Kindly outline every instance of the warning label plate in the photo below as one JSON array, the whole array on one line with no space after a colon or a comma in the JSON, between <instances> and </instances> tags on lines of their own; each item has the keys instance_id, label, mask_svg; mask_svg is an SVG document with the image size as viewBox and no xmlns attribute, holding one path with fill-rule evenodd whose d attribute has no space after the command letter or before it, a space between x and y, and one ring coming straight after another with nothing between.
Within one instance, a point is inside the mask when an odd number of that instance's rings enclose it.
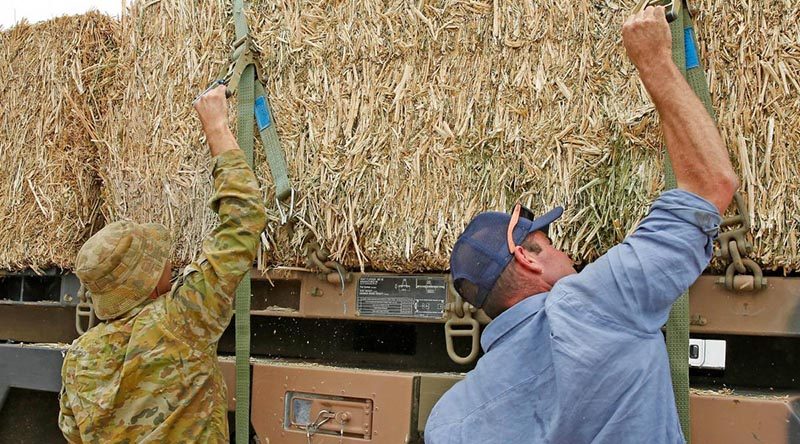
<instances>
[{"instance_id":1,"label":"warning label plate","mask_svg":"<svg viewBox=\"0 0 800 444\"><path fill-rule=\"evenodd\" d=\"M369 275L359 278L356 296L357 309L360 316L371 317L443 318L447 295L445 277L415 276L383 276Z\"/></svg>"}]
</instances>

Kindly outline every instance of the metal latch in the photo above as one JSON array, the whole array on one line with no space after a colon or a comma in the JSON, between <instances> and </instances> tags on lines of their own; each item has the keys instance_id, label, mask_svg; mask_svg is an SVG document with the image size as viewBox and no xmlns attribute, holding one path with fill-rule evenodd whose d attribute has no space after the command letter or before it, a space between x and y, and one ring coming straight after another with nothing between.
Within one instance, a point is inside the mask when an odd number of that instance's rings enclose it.
<instances>
[{"instance_id":1,"label":"metal latch","mask_svg":"<svg viewBox=\"0 0 800 444\"><path fill-rule=\"evenodd\" d=\"M453 362L463 365L471 363L477 358L480 348L480 323L486 324L491 321L482 311L478 311L474 306L464 301L455 289L450 279L447 286L449 292L454 300L445 306L445 311L450 313L450 317L445 324L445 331L446 347L448 355ZM471 339L471 348L469 353L465 356L461 356L454 350L454 337L467 337Z\"/></svg>"},{"instance_id":2,"label":"metal latch","mask_svg":"<svg viewBox=\"0 0 800 444\"><path fill-rule=\"evenodd\" d=\"M315 434L323 434L344 437L352 437L367 440L371 439L372 425L373 401L369 399L349 398L302 393L289 392L286 397L287 407L287 417L285 428L289 430L300 430L305 431L309 444Z\"/></svg>"},{"instance_id":3,"label":"metal latch","mask_svg":"<svg viewBox=\"0 0 800 444\"><path fill-rule=\"evenodd\" d=\"M230 98L236 93L240 79L246 67L252 64L255 66L258 50L253 41L248 34L236 40L231 46L231 53L227 70L220 74L219 78L211 83L207 88L194 99L195 102L203 95L220 85L227 85L226 97Z\"/></svg>"},{"instance_id":4,"label":"metal latch","mask_svg":"<svg viewBox=\"0 0 800 444\"><path fill-rule=\"evenodd\" d=\"M94 326L96 322L96 319L91 298L87 293L84 286L82 284L77 293L78 301L75 310L75 327L79 335L83 334ZM86 324L87 326L84 330L82 318L86 318Z\"/></svg>"},{"instance_id":5,"label":"metal latch","mask_svg":"<svg viewBox=\"0 0 800 444\"><path fill-rule=\"evenodd\" d=\"M633 10L633 13L638 13L648 6L665 6L666 10L666 18L668 23L671 23L677 19L681 13L685 0L670 0L666 1L662 0L640 0Z\"/></svg>"}]
</instances>

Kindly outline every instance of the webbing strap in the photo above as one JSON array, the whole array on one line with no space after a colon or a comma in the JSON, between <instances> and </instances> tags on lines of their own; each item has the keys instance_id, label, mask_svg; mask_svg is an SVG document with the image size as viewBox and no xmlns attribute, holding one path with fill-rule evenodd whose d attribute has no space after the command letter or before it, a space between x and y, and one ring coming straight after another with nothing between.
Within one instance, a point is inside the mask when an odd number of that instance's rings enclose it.
<instances>
[{"instance_id":1,"label":"webbing strap","mask_svg":"<svg viewBox=\"0 0 800 444\"><path fill-rule=\"evenodd\" d=\"M233 0L233 15L235 31L236 40L246 36L249 34L249 29L244 12L244 0Z\"/></svg>"},{"instance_id":2,"label":"webbing strap","mask_svg":"<svg viewBox=\"0 0 800 444\"><path fill-rule=\"evenodd\" d=\"M237 141L252 169L253 166L254 123L258 125L259 133L272 176L278 205L292 195L286 163L278 138L272 112L263 86L257 75L255 63L250 63L243 69L236 88L238 98ZM250 273L247 273L236 291L235 319L236 347L236 417L235 431L237 444L245 444L249 442L250 423L250 316L251 290ZM250 51L249 30L244 12L244 0L234 0L233 13L236 37L236 41L246 45L243 51Z\"/></svg>"},{"instance_id":3,"label":"webbing strap","mask_svg":"<svg viewBox=\"0 0 800 444\"><path fill-rule=\"evenodd\" d=\"M691 424L689 408L689 295L687 290L672 306L666 330L666 338L675 400L683 432L687 442L691 440ZM708 86L703 67L698 55L697 46L692 20L685 6L678 17L670 24L673 41L673 59L686 79L691 88L701 101L711 116L715 118ZM668 153L665 159L665 189L671 189L677 186Z\"/></svg>"},{"instance_id":4,"label":"webbing strap","mask_svg":"<svg viewBox=\"0 0 800 444\"><path fill-rule=\"evenodd\" d=\"M270 168L275 188L275 193L277 201L283 201L290 197L291 191L291 187L289 181L287 165L278 138L272 112L267 95L261 82L259 79L255 84L255 116L264 151Z\"/></svg>"},{"instance_id":5,"label":"webbing strap","mask_svg":"<svg viewBox=\"0 0 800 444\"><path fill-rule=\"evenodd\" d=\"M250 429L250 367L249 363L250 353L250 313L251 291L250 273L248 271L237 288L235 298L235 371L236 375L235 396L236 401L235 422L235 440L237 444L248 444ZM237 114L237 141L251 167L253 166L253 159L254 91L255 67L251 64L245 68L239 80ZM237 40L248 35L249 31L244 13L244 0L234 0L233 13L236 36Z\"/></svg>"},{"instance_id":6,"label":"webbing strap","mask_svg":"<svg viewBox=\"0 0 800 444\"><path fill-rule=\"evenodd\" d=\"M689 387L688 349L689 345L689 320L688 291L677 299L671 309L666 329L666 343L668 354L674 395L677 409L684 437L689 441L691 427L688 401ZM681 14L677 19L670 24L672 35L672 52L674 61L685 77L685 47L683 33L683 18ZM677 185L668 152L664 159L665 189L675 189Z\"/></svg>"},{"instance_id":7,"label":"webbing strap","mask_svg":"<svg viewBox=\"0 0 800 444\"><path fill-rule=\"evenodd\" d=\"M250 313L251 291L250 273L248 272L237 288L235 306L236 400L235 430L237 444L247 444L249 440L250 421L249 417L250 395L250 369L249 365L250 349ZM246 66L240 80L238 92L237 141L251 167L253 163L254 84L255 70L254 65Z\"/></svg>"}]
</instances>

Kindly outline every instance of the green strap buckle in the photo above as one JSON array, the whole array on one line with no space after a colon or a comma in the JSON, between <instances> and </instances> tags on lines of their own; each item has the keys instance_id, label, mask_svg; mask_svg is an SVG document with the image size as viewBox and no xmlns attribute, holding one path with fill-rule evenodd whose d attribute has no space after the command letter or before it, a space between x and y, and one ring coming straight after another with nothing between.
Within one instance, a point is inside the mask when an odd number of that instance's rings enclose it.
<instances>
[{"instance_id":1,"label":"green strap buckle","mask_svg":"<svg viewBox=\"0 0 800 444\"><path fill-rule=\"evenodd\" d=\"M235 41L232 45L232 50L230 58L230 64L226 73L222 76L222 80L227 84L227 88L231 95L235 94L238 88L240 80L244 71L247 66L255 63L256 53L252 40L248 34Z\"/></svg>"},{"instance_id":2,"label":"green strap buckle","mask_svg":"<svg viewBox=\"0 0 800 444\"><path fill-rule=\"evenodd\" d=\"M684 5L683 4L685 0L671 0L666 2L662 0L639 0L639 2L634 9L632 13L639 13L648 6L664 6L669 7L666 13L666 18L669 24L674 21L677 20L680 15Z\"/></svg>"}]
</instances>

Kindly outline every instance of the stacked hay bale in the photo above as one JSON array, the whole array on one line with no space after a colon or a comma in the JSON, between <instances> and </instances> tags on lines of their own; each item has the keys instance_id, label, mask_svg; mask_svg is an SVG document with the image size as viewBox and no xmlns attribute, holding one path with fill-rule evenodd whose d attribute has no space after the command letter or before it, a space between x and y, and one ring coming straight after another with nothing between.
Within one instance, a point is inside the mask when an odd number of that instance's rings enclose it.
<instances>
[{"instance_id":1,"label":"stacked hay bale","mask_svg":"<svg viewBox=\"0 0 800 444\"><path fill-rule=\"evenodd\" d=\"M556 202L568 206L567 218L556 228L555 237L577 258L589 260L623 237L641 216L659 187L659 152L651 108L618 44L618 18L587 3L568 7L557 2L525 7L512 3L453 3L443 9L400 2L309 2L256 2L249 14L254 37L261 48L261 73L269 90L292 179L299 192L295 208L302 221L289 239L277 227L278 211L270 206L272 264L302 265L301 244L312 238L321 240L335 259L355 268L400 271L445 270L451 245L471 216L482 209L509 208L518 198L538 211ZM199 247L199 237L213 221L203 209L208 180L195 156L204 154L188 102L211 78L225 52L214 52L228 28L224 17L205 12L189 19L177 12L186 6L181 1L134 4L123 33L135 32L136 38L122 37L127 44L150 49L121 56L120 67L131 74L120 82L140 99L142 86L165 81L166 85L135 102L148 112L131 119L126 112L110 118L102 138L115 154L106 166L106 212L110 218L123 217L166 222L172 227L180 249L175 260L185 263ZM273 202L268 171L260 155L258 172L266 189L266 202ZM167 32L159 21L168 18L171 26ZM173 95L169 101L156 96L164 93ZM205 57L186 48L201 48Z\"/></svg>"},{"instance_id":2,"label":"stacked hay bale","mask_svg":"<svg viewBox=\"0 0 800 444\"><path fill-rule=\"evenodd\" d=\"M446 269L449 249L470 217L482 209L509 209L517 199L541 213L557 203L567 206L565 216L555 227L556 243L582 263L596 258L632 230L662 188L662 145L656 114L621 46L619 27L634 3L458 1L427 3L368 0L360 2L259 2L251 14L256 40L265 51L261 60L296 187L303 193L300 212L314 234L326 240L334 256L349 265L401 271ZM737 3L709 0L692 2L722 130L741 175L755 229L755 257L769 269L800 270L797 235L800 218L797 94L799 7L783 0ZM291 263L302 236L295 236L290 248L276 247L280 263Z\"/></svg>"},{"instance_id":3,"label":"stacked hay bale","mask_svg":"<svg viewBox=\"0 0 800 444\"><path fill-rule=\"evenodd\" d=\"M211 164L208 149L201 138L200 124L190 103L204 89L226 62L231 36L227 34L229 17L222 0L194 1L144 1L134 2L121 20L119 62L114 83L118 86L111 100L119 105L108 111L98 122L98 139L102 147L99 172L103 182L102 195L102 212L107 220L130 219L142 222L160 222L171 229L175 246L174 259L178 264L191 262L199 249L203 236L213 228L216 216L206 207L211 190L210 169Z\"/></svg>"},{"instance_id":4,"label":"stacked hay bale","mask_svg":"<svg viewBox=\"0 0 800 444\"><path fill-rule=\"evenodd\" d=\"M580 262L592 261L632 230L662 188L662 145L657 116L622 48L618 29L634 2L501 1L408 2L399 0L261 2L248 11L253 38L261 49L260 72L267 86L294 187L298 190L295 212L301 220L291 235L280 229L268 169L258 149L256 159L270 217L268 257L272 265L303 265L301 245L317 238L347 267L404 272L447 269L449 250L465 225L478 210L509 209L518 200L540 213L559 203L566 207L565 217L552 228L555 242ZM123 218L166 223L174 232L176 263L191 261L216 219L206 206L210 190L208 153L190 102L225 66L233 31L224 0L135 2L121 21L115 89L103 91L104 112L92 112L101 189L101 211L107 221ZM770 269L799 270L798 235L800 220L797 102L800 8L787 0L730 2L703 0L693 2L701 47L722 132L741 175L754 222L755 258ZM42 263L37 255L28 264Z\"/></svg>"},{"instance_id":5,"label":"stacked hay bale","mask_svg":"<svg viewBox=\"0 0 800 444\"><path fill-rule=\"evenodd\" d=\"M0 269L71 267L79 247L92 231L102 225L99 215L99 184L96 173L97 149L93 142L96 119L106 110L105 93L111 85L116 47L116 24L109 17L96 13L60 18L36 25L21 24L0 34L0 129Z\"/></svg>"},{"instance_id":6,"label":"stacked hay bale","mask_svg":"<svg viewBox=\"0 0 800 444\"><path fill-rule=\"evenodd\" d=\"M800 7L799 3L788 0L745 0L736 4L719 0L705 0L699 3L698 27L703 31L701 45L709 74L710 84L721 132L727 144L742 182L741 190L745 196L754 228L754 259L768 269L800 272L800 115Z\"/></svg>"},{"instance_id":7,"label":"stacked hay bale","mask_svg":"<svg viewBox=\"0 0 800 444\"><path fill-rule=\"evenodd\" d=\"M279 229L268 169L257 152L258 169L270 211L269 256L274 265L302 265L301 246L310 239L320 239L336 259L353 268L399 271L445 270L450 247L469 219L481 209L509 209L518 199L540 213L556 203L566 205L566 215L554 228L555 241L581 263L593 260L631 231L662 187L662 144L656 114L621 46L618 28L634 2L599 4L588 2L445 2L416 4L402 1L310 2L255 2L249 13L252 34L262 50L260 62L298 198L295 209L302 220L290 238ZM136 118L120 118L106 127L113 134L126 127L125 138L116 140L109 169L106 211L109 216L165 221L173 228L179 249L175 260L185 262L196 253L201 235L214 223L205 207L208 185L205 156L188 102L218 72L232 34L221 4L214 2L198 7L175 0L134 4L129 18L127 44L150 50L131 52L126 59L128 93L141 97L141 86L165 81L168 87L151 90L140 104L147 111ZM792 38L799 9L784 1L748 2L745 8L715 0L696 2L699 32L725 139L735 148L743 138L748 149L731 152L743 171L744 191L752 203L772 201L764 196L776 182L787 189L775 206L763 205L754 215L757 257L770 268L800 269L796 237L800 204L791 189L797 186L796 128L791 100L798 42ZM761 36L767 36L780 81L788 88L774 88L756 51L764 47ZM774 164L751 171L752 159L769 151ZM782 110L774 119L771 143L767 139L769 115ZM742 35L758 40L739 50ZM155 171L167 176L147 179Z\"/></svg>"},{"instance_id":8,"label":"stacked hay bale","mask_svg":"<svg viewBox=\"0 0 800 444\"><path fill-rule=\"evenodd\" d=\"M540 213L559 203L566 207L565 217L553 229L559 245L580 261L592 260L630 232L661 187L660 145L653 110L619 42L619 26L629 5L598 7L590 2L550 2L454 2L416 7L414 3L367 1L358 3L264 2L254 8L256 39L267 51L263 60L282 137L298 186L306 196L301 212L329 243L334 255L352 265L364 265L400 271L447 268L447 255L458 234L478 210L511 208L517 199Z\"/></svg>"}]
</instances>

